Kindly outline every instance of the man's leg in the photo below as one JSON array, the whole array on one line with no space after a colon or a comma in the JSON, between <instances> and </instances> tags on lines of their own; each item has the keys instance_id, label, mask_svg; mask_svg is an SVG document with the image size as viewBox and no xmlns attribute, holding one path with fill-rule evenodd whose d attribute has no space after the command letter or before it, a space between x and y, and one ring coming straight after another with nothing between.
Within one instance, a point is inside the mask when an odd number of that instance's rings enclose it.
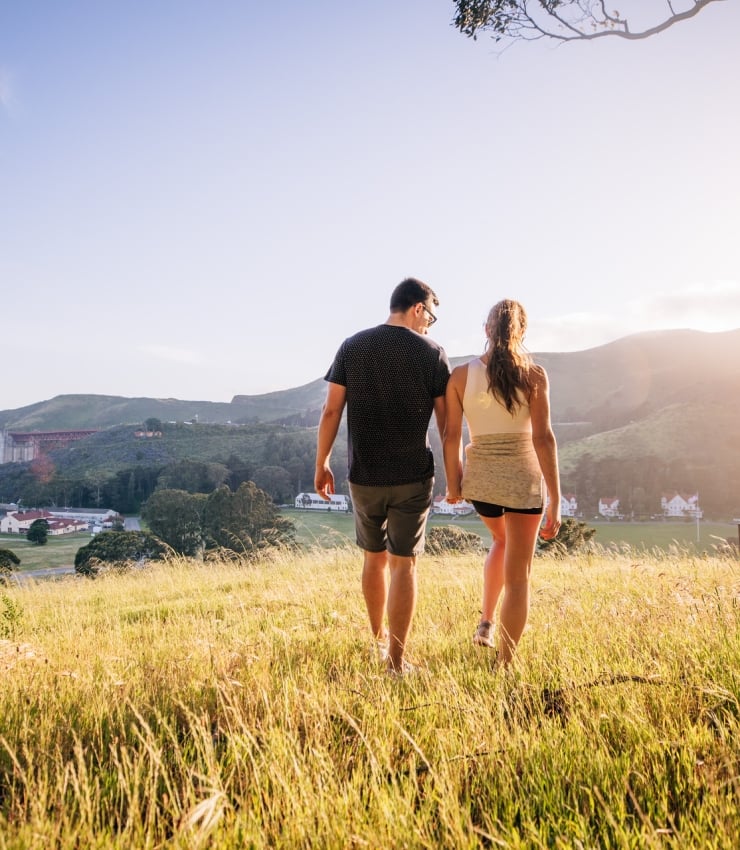
<instances>
[{"instance_id":1,"label":"man's leg","mask_svg":"<svg viewBox=\"0 0 740 850\"><path fill-rule=\"evenodd\" d=\"M375 552L364 550L364 559L362 577L362 588L370 622L371 630L376 640L385 638L385 631L383 623L388 597L388 555L387 551Z\"/></svg>"},{"instance_id":2,"label":"man's leg","mask_svg":"<svg viewBox=\"0 0 740 850\"><path fill-rule=\"evenodd\" d=\"M362 590L374 639L384 641L386 635L384 620L388 594L388 561L386 527L386 488L349 484L352 500L357 544L363 551Z\"/></svg>"},{"instance_id":3,"label":"man's leg","mask_svg":"<svg viewBox=\"0 0 740 850\"><path fill-rule=\"evenodd\" d=\"M388 540L390 579L387 609L390 637L389 668L399 673L403 673L403 659L407 640L411 627L417 600L416 554L423 549L425 529L432 498L433 478L426 481L395 487L388 509ZM413 553L400 555L396 552Z\"/></svg>"},{"instance_id":4,"label":"man's leg","mask_svg":"<svg viewBox=\"0 0 740 850\"><path fill-rule=\"evenodd\" d=\"M416 571L416 556L404 557L390 554L389 558L390 574L390 582L387 605L390 638L389 655L389 665L394 671L402 672L404 652L416 605L417 592Z\"/></svg>"}]
</instances>

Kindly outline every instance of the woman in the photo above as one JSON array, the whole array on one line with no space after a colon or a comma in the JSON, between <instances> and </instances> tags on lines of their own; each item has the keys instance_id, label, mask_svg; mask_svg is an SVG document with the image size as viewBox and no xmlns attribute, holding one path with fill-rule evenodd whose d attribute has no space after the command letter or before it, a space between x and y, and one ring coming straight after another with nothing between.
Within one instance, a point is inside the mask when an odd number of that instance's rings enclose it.
<instances>
[{"instance_id":1,"label":"woman","mask_svg":"<svg viewBox=\"0 0 740 850\"><path fill-rule=\"evenodd\" d=\"M557 536L561 522L561 502L556 443L550 420L548 377L544 369L533 362L522 346L527 324L526 312L519 302L506 299L496 304L490 311L485 327L487 339L485 354L453 370L446 391L447 420L444 441L444 457L447 482L446 500L452 504L463 499L471 501L492 536L492 545L485 560L481 619L472 641L479 646L495 647L492 633L495 608L503 591L499 621L498 662L509 665L527 621L529 606L529 580L538 531L545 540ZM463 472L462 432L464 414L471 440L465 449L465 464ZM540 528L543 511L543 477L549 498L544 525Z\"/></svg>"}]
</instances>

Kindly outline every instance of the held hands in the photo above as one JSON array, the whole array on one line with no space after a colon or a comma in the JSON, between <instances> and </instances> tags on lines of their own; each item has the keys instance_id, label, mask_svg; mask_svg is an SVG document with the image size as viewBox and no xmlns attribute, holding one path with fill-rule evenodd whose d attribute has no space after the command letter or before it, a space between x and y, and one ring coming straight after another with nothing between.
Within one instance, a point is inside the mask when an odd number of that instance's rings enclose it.
<instances>
[{"instance_id":1,"label":"held hands","mask_svg":"<svg viewBox=\"0 0 740 850\"><path fill-rule=\"evenodd\" d=\"M551 510L551 506L548 507L545 519L539 531L539 536L546 540L554 539L558 535L561 525L560 509L555 509Z\"/></svg>"},{"instance_id":2,"label":"held hands","mask_svg":"<svg viewBox=\"0 0 740 850\"><path fill-rule=\"evenodd\" d=\"M462 496L459 489L452 489L448 487L445 497L445 501L449 504L454 504L462 501Z\"/></svg>"},{"instance_id":3,"label":"held hands","mask_svg":"<svg viewBox=\"0 0 740 850\"><path fill-rule=\"evenodd\" d=\"M323 500L330 501L330 494L335 494L334 483L334 477L330 468L327 466L316 469L314 484L316 492Z\"/></svg>"}]
</instances>

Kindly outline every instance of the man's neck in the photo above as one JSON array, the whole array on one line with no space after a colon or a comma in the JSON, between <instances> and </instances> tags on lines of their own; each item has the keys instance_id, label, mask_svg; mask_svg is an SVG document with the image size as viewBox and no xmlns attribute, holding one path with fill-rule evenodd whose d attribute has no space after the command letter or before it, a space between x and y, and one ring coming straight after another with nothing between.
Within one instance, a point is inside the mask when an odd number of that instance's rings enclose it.
<instances>
[{"instance_id":1,"label":"man's neck","mask_svg":"<svg viewBox=\"0 0 740 850\"><path fill-rule=\"evenodd\" d=\"M391 313L385 323L387 325L401 327L412 329L412 315L410 311L405 312L395 312Z\"/></svg>"}]
</instances>

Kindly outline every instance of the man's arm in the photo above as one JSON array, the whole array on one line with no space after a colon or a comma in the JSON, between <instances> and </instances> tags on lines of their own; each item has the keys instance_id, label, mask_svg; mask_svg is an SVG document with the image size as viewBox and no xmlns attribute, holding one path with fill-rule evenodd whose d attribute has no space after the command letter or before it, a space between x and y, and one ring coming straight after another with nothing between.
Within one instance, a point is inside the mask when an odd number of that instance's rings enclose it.
<instances>
[{"instance_id":1,"label":"man's arm","mask_svg":"<svg viewBox=\"0 0 740 850\"><path fill-rule=\"evenodd\" d=\"M445 396L440 396L433 399L434 407L434 413L440 439L443 440L446 428L447 415L446 408L446 401Z\"/></svg>"},{"instance_id":2,"label":"man's arm","mask_svg":"<svg viewBox=\"0 0 740 850\"><path fill-rule=\"evenodd\" d=\"M346 386L329 382L326 399L322 409L318 432L314 486L317 494L329 502L329 495L334 493L334 477L329 464L331 453L338 431L346 401Z\"/></svg>"},{"instance_id":3,"label":"man's arm","mask_svg":"<svg viewBox=\"0 0 740 850\"><path fill-rule=\"evenodd\" d=\"M443 450L445 470L447 485L446 498L449 503L459 502L462 498L461 487L463 468L462 440L463 424L463 413L462 398L467 377L467 364L456 367L452 374L447 385L446 396L446 424L443 442Z\"/></svg>"}]
</instances>

